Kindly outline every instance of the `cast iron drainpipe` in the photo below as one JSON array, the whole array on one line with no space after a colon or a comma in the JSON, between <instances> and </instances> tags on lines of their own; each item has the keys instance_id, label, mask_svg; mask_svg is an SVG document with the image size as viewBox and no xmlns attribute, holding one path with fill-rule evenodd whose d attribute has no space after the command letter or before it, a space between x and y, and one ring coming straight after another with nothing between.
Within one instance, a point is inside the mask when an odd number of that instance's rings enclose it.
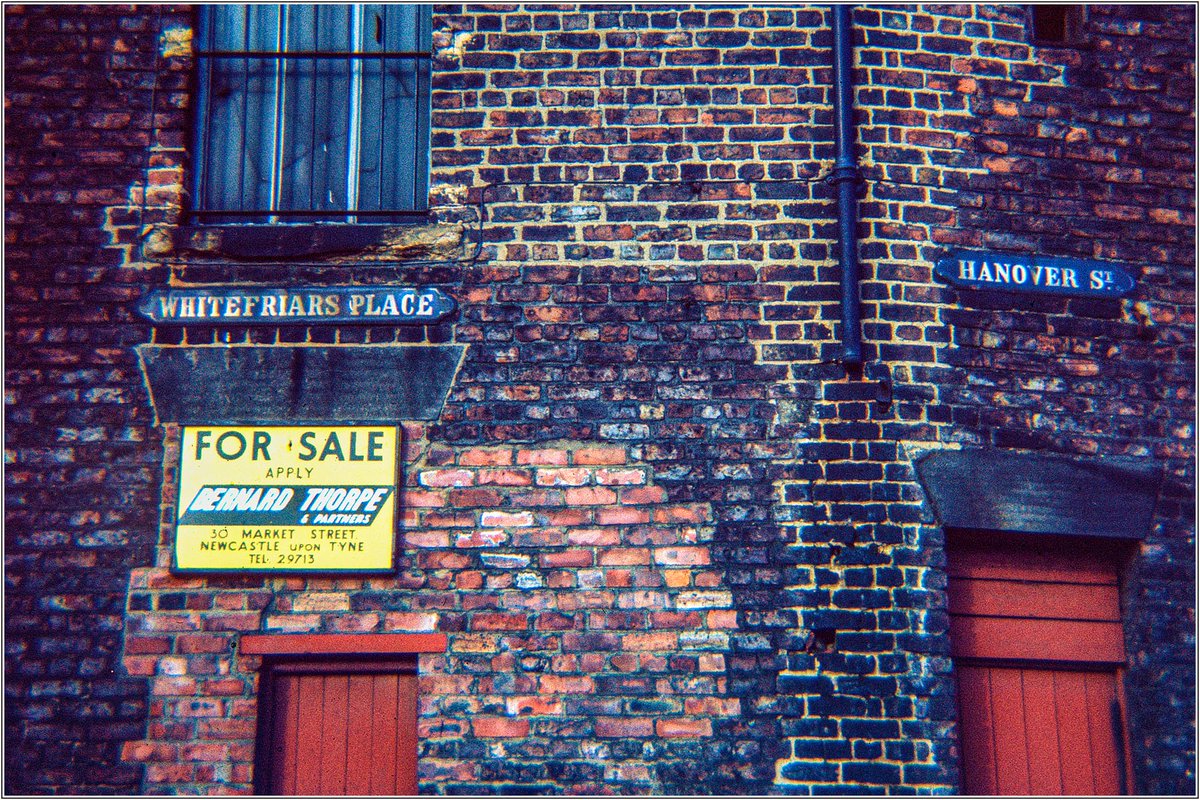
<instances>
[{"instance_id":1,"label":"cast iron drainpipe","mask_svg":"<svg viewBox=\"0 0 1200 800\"><path fill-rule=\"evenodd\" d=\"M833 100L836 158L831 178L838 190L839 263L841 267L842 323L842 364L848 367L858 367L862 362L858 251L857 230L857 191L858 173L855 155L856 135L853 116L853 33L851 23L852 5L831 5L833 16L834 93Z\"/></svg>"}]
</instances>

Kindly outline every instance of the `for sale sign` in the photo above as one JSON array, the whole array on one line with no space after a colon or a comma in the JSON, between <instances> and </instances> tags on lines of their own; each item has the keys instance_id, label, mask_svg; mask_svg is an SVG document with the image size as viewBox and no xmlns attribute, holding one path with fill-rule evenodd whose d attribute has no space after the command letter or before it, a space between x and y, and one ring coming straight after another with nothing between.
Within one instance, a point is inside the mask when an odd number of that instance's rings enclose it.
<instances>
[{"instance_id":1,"label":"for sale sign","mask_svg":"<svg viewBox=\"0 0 1200 800\"><path fill-rule=\"evenodd\" d=\"M201 426L182 429L174 569L180 572L391 572L394 568L399 430L389 426Z\"/></svg>"}]
</instances>

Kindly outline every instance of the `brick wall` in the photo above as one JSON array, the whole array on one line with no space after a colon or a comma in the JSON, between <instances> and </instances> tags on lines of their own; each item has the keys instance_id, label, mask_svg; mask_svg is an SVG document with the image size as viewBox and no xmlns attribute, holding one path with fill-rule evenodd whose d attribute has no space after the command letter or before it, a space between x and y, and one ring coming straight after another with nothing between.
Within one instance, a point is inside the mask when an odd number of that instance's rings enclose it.
<instances>
[{"instance_id":1,"label":"brick wall","mask_svg":"<svg viewBox=\"0 0 1200 800\"><path fill-rule=\"evenodd\" d=\"M158 126L180 127L163 102L176 76L157 73L158 22L176 15L171 7L133 13L119 7L6 6L6 252L5 257L6 447L6 786L8 792L133 792L139 785L138 769L120 761L121 742L142 735L146 709L145 681L125 675L120 665L129 568L151 558L159 497L162 450L131 346L145 339L146 328L132 321L130 305L159 274L152 269L130 272L108 228L110 208L131 202L131 188L143 182L154 132L152 109L159 111Z\"/></svg>"},{"instance_id":2,"label":"brick wall","mask_svg":"<svg viewBox=\"0 0 1200 800\"><path fill-rule=\"evenodd\" d=\"M210 580L172 577L168 572L170 529L165 527L158 565L133 571L125 662L130 673L151 681L148 737L126 745L126 758L147 763L146 791L249 789L257 707L253 699L259 659L239 656L235 640L240 632L447 632L450 642L446 654L421 657L421 779L441 791L472 790L499 782L521 791L636 792L656 788L660 759L728 759L713 736L741 715L740 700L728 692L727 653L738 619L712 558L712 512L708 504L671 502L645 466L631 462L627 447L580 442L549 445L496 445L456 448L431 442L421 426L405 426L402 554L399 578ZM656 739L656 755L630 743Z\"/></svg>"},{"instance_id":3,"label":"brick wall","mask_svg":"<svg viewBox=\"0 0 1200 800\"><path fill-rule=\"evenodd\" d=\"M482 233L480 254L407 261L398 250L273 264L189 255L161 246L184 201L191 22L174 8L6 9L11 51L27 55L8 64L8 752L24 790L250 791L258 662L237 652L240 632L445 631L448 652L421 658L421 785L426 792L725 793L951 790L959 781L945 600L944 535L914 474L913 459L932 449L984 446L1097 458L1120 455L1164 470L1155 523L1125 577L1132 741L1140 791L1194 792L1193 615L1194 285L1192 9L1089 8L1086 48L1032 48L1018 5L856 8L865 356L861 375L837 364L840 306L834 244L828 12L823 7L437 6L434 28L432 200L439 220ZM460 343L470 346L439 420L405 424L400 570L395 578L172 577L169 572L177 425L154 426L130 344ZM459 299L459 318L433 328L158 328L133 323L131 306L146 288L205 282L269 283L287 281L440 284ZM1139 290L1129 301L1085 301L952 290L932 280L932 263L953 246L1114 259L1139 266ZM35 56L65 51L81 63Z\"/></svg>"}]
</instances>

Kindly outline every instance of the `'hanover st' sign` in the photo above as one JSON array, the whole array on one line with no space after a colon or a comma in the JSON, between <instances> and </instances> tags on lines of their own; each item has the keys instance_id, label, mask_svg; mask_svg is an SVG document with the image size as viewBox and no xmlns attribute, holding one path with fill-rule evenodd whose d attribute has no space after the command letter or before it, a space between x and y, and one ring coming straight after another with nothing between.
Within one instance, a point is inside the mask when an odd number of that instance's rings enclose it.
<instances>
[{"instance_id":1,"label":"'hanover st' sign","mask_svg":"<svg viewBox=\"0 0 1200 800\"><path fill-rule=\"evenodd\" d=\"M974 251L958 251L935 264L935 275L956 287L1104 298L1118 298L1126 296L1134 289L1135 279L1124 267L1108 262L1061 257L1004 254Z\"/></svg>"}]
</instances>

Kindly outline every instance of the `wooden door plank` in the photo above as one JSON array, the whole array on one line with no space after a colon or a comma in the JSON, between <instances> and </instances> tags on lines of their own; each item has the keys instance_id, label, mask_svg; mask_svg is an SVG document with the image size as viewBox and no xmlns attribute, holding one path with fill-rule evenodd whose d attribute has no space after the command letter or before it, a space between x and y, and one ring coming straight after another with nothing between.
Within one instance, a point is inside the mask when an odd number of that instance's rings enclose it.
<instances>
[{"instance_id":1,"label":"wooden door plank","mask_svg":"<svg viewBox=\"0 0 1200 800\"><path fill-rule=\"evenodd\" d=\"M1054 677L1052 671L1039 669L1024 669L1022 673L1022 702L1024 713L1026 747L1031 793L1038 795L1058 795L1062 793L1061 760L1058 728L1055 711Z\"/></svg>"},{"instance_id":2,"label":"wooden door plank","mask_svg":"<svg viewBox=\"0 0 1200 800\"><path fill-rule=\"evenodd\" d=\"M1068 552L1039 552L1022 549L988 549L953 549L948 552L947 569L950 578L979 578L1029 580L1083 584L1117 584L1117 569L1106 556L1077 551Z\"/></svg>"},{"instance_id":3,"label":"wooden door plank","mask_svg":"<svg viewBox=\"0 0 1200 800\"><path fill-rule=\"evenodd\" d=\"M983 579L963 579L949 583L949 609L952 614L980 615L1006 617L1120 621L1119 593L1116 585L1069 584L1040 581L1035 582Z\"/></svg>"},{"instance_id":4,"label":"wooden door plank","mask_svg":"<svg viewBox=\"0 0 1200 800\"><path fill-rule=\"evenodd\" d=\"M323 707L322 724L319 734L321 743L320 795L345 794L346 770L347 707L349 675L325 675L321 702Z\"/></svg>"},{"instance_id":5,"label":"wooden door plank","mask_svg":"<svg viewBox=\"0 0 1200 800\"><path fill-rule=\"evenodd\" d=\"M398 716L398 675L376 675L372 689L374 710L371 720L371 778L368 793L374 795L397 794L395 752L398 730L404 718Z\"/></svg>"},{"instance_id":6,"label":"wooden door plank","mask_svg":"<svg viewBox=\"0 0 1200 800\"><path fill-rule=\"evenodd\" d=\"M397 707L399 721L396 748L396 775L395 794L412 795L417 793L418 786L417 773L417 715L418 711L417 676L412 674L399 675L398 698Z\"/></svg>"},{"instance_id":7,"label":"wooden door plank","mask_svg":"<svg viewBox=\"0 0 1200 800\"><path fill-rule=\"evenodd\" d=\"M347 750L345 792L349 795L369 795L372 769L371 721L373 717L373 692L376 675L349 675L348 684L348 702L346 746Z\"/></svg>"},{"instance_id":8,"label":"wooden door plank","mask_svg":"<svg viewBox=\"0 0 1200 800\"><path fill-rule=\"evenodd\" d=\"M317 675L296 676L297 695L299 700L296 734L296 760L294 772L295 777L293 791L297 795L309 795L320 794L322 768L321 764L322 740L319 733L322 729L323 706L321 701L324 689L325 676Z\"/></svg>"},{"instance_id":9,"label":"wooden door plank","mask_svg":"<svg viewBox=\"0 0 1200 800\"><path fill-rule=\"evenodd\" d=\"M1087 662L1121 664L1125 661L1123 632L1119 622L1041 620L955 615L950 615L952 652L955 657Z\"/></svg>"},{"instance_id":10,"label":"wooden door plank","mask_svg":"<svg viewBox=\"0 0 1200 800\"><path fill-rule=\"evenodd\" d=\"M997 770L997 793L1007 795L1030 795L1030 786L1026 745L1026 733L1022 701L1023 697L1021 670L1008 668L990 668L991 701Z\"/></svg>"},{"instance_id":11,"label":"wooden door plank","mask_svg":"<svg viewBox=\"0 0 1200 800\"><path fill-rule=\"evenodd\" d=\"M270 779L270 790L275 793L289 795L296 793L297 731L299 712L299 694L295 679L288 676L277 676L274 683L272 717Z\"/></svg>"},{"instance_id":12,"label":"wooden door plank","mask_svg":"<svg viewBox=\"0 0 1200 800\"><path fill-rule=\"evenodd\" d=\"M959 724L962 758L963 780L965 793L987 795L996 793L996 768L993 737L994 733L989 686L989 672L986 668L965 666L957 668Z\"/></svg>"},{"instance_id":13,"label":"wooden door plank","mask_svg":"<svg viewBox=\"0 0 1200 800\"><path fill-rule=\"evenodd\" d=\"M1085 680L1086 673L1075 671L1054 671L1056 701L1055 708L1056 719L1060 733L1061 771L1063 779L1063 795L1090 795L1097 794L1093 777L1092 750L1088 720Z\"/></svg>"},{"instance_id":14,"label":"wooden door plank","mask_svg":"<svg viewBox=\"0 0 1200 800\"><path fill-rule=\"evenodd\" d=\"M1092 762L1096 794L1116 795L1120 788L1119 770L1120 766L1112 721L1111 709L1115 696L1114 676L1110 673L1091 673L1083 675L1087 697L1087 719L1092 749Z\"/></svg>"},{"instance_id":15,"label":"wooden door plank","mask_svg":"<svg viewBox=\"0 0 1200 800\"><path fill-rule=\"evenodd\" d=\"M1118 716L1117 723L1120 729L1119 754L1120 763L1124 778L1123 785L1126 794L1133 794L1135 784L1134 779L1132 747L1129 734L1128 715L1128 705L1124 682L1125 671L1122 667L1115 671L1113 677L1118 705Z\"/></svg>"}]
</instances>

